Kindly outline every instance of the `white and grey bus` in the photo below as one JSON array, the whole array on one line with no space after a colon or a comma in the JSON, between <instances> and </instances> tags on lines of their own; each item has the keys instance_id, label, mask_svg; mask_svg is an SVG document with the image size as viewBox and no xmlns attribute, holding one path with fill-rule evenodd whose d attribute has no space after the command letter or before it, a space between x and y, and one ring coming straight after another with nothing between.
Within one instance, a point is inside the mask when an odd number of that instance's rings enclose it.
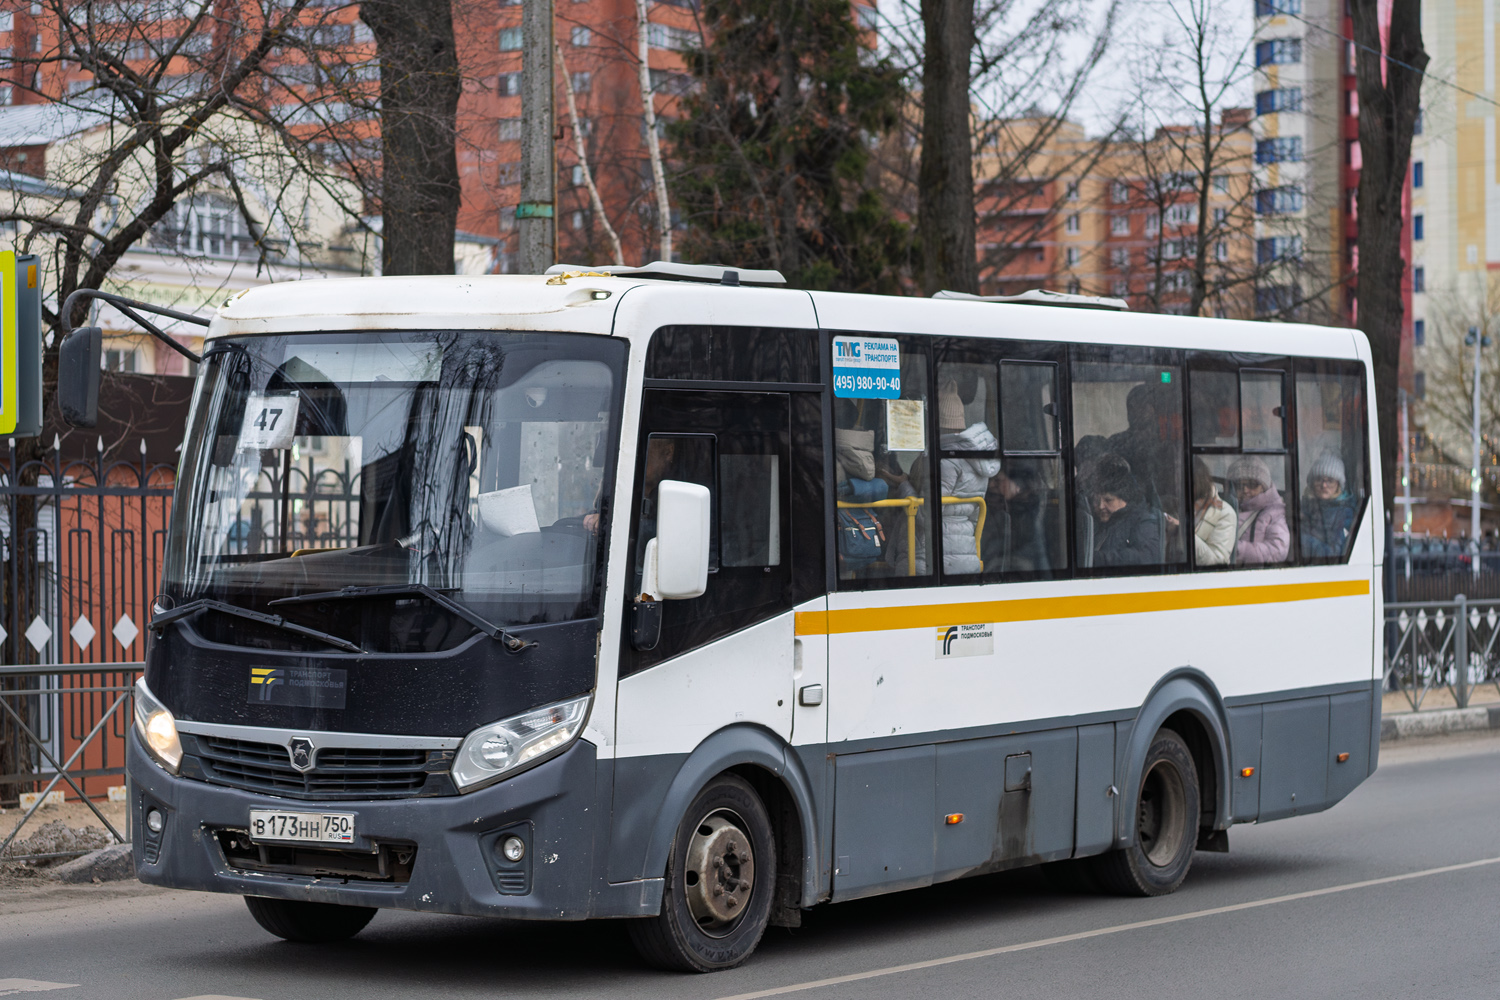
<instances>
[{"instance_id":1,"label":"white and grey bus","mask_svg":"<svg viewBox=\"0 0 1500 1000\"><path fill-rule=\"evenodd\" d=\"M356 279L279 284L239 294L213 316L185 440L130 756L137 870L143 882L242 895L263 927L289 940L335 940L358 933L379 907L558 921L622 917L650 963L705 972L743 962L769 925L796 925L804 908L1015 867L1051 862L1110 891L1149 895L1175 890L1197 850L1227 851L1230 827L1319 811L1342 799L1375 768L1378 747L1381 526L1368 346L1358 331L1127 313L1104 301L1029 295L1008 303L788 291L770 273L659 265L611 274Z\"/></svg>"}]
</instances>

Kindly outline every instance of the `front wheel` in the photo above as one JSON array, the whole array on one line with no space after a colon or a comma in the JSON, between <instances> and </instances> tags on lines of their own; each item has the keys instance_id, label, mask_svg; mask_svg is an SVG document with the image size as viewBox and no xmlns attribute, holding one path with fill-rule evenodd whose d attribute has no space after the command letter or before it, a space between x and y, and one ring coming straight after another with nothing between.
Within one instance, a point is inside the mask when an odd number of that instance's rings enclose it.
<instances>
[{"instance_id":1,"label":"front wheel","mask_svg":"<svg viewBox=\"0 0 1500 1000\"><path fill-rule=\"evenodd\" d=\"M705 972L731 968L746 960L758 944L768 923L776 877L776 857L774 836L765 806L751 786L736 775L724 774L714 779L698 794L681 821L669 854L661 913L653 918L627 921L628 930L639 955L652 966L671 970Z\"/></svg>"},{"instance_id":2,"label":"front wheel","mask_svg":"<svg viewBox=\"0 0 1500 1000\"><path fill-rule=\"evenodd\" d=\"M1183 739L1171 729L1159 730L1147 752L1137 802L1135 839L1131 845L1094 858L1094 874L1106 889L1123 895L1156 896L1174 892L1186 877L1196 845L1200 807L1199 784L1193 757Z\"/></svg>"},{"instance_id":3,"label":"front wheel","mask_svg":"<svg viewBox=\"0 0 1500 1000\"><path fill-rule=\"evenodd\" d=\"M346 940L358 934L371 920L377 909L334 904L245 896L246 906L257 923L270 933L289 941L304 943L328 943Z\"/></svg>"}]
</instances>

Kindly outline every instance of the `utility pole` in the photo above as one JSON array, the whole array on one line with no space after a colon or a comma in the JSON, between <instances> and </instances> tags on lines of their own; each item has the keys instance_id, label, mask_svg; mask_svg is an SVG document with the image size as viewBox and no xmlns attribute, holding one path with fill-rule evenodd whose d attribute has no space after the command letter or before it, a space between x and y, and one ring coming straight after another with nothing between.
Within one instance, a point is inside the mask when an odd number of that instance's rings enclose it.
<instances>
[{"instance_id":1,"label":"utility pole","mask_svg":"<svg viewBox=\"0 0 1500 1000\"><path fill-rule=\"evenodd\" d=\"M1409 400L1407 392L1404 388L1398 388L1398 395L1400 403L1402 475L1402 487L1404 511L1403 532L1409 536L1412 529L1411 469L1412 465L1409 407Z\"/></svg>"},{"instance_id":2,"label":"utility pole","mask_svg":"<svg viewBox=\"0 0 1500 1000\"><path fill-rule=\"evenodd\" d=\"M525 0L522 13L523 52L521 201L516 210L520 250L520 269L522 273L541 274L555 262L555 193L553 41L554 21L553 0Z\"/></svg>"},{"instance_id":3,"label":"utility pole","mask_svg":"<svg viewBox=\"0 0 1500 1000\"><path fill-rule=\"evenodd\" d=\"M1477 578L1480 573L1481 556L1479 543L1480 527L1480 501L1482 480L1480 474L1481 448L1480 403L1481 377L1481 348L1491 346L1491 337L1480 334L1478 327L1470 327L1464 343L1474 349L1473 396L1471 490L1471 515L1470 542L1472 575Z\"/></svg>"}]
</instances>

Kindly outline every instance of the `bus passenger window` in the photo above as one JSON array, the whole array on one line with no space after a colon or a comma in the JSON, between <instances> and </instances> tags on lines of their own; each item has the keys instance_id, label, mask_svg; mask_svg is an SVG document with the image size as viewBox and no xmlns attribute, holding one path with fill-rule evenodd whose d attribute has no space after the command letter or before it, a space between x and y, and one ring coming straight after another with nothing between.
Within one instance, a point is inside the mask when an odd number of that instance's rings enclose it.
<instances>
[{"instance_id":1,"label":"bus passenger window","mask_svg":"<svg viewBox=\"0 0 1500 1000\"><path fill-rule=\"evenodd\" d=\"M932 498L928 451L928 361L922 349L902 341L900 399L838 398L833 399L836 496L835 530L840 581L883 581L927 576L931 573L929 560L932 519L929 510Z\"/></svg>"},{"instance_id":2,"label":"bus passenger window","mask_svg":"<svg viewBox=\"0 0 1500 1000\"><path fill-rule=\"evenodd\" d=\"M1076 544L1081 567L1163 567L1184 561L1184 502L1180 370L1176 365L1155 363L1154 353L1137 349L1107 348L1079 351L1072 367L1075 494L1079 501L1076 523Z\"/></svg>"},{"instance_id":3,"label":"bus passenger window","mask_svg":"<svg viewBox=\"0 0 1500 1000\"><path fill-rule=\"evenodd\" d=\"M1285 446L1283 422L1283 373L1248 371L1241 374L1241 406L1243 429L1243 450L1248 451L1283 451Z\"/></svg>"},{"instance_id":4,"label":"bus passenger window","mask_svg":"<svg viewBox=\"0 0 1500 1000\"><path fill-rule=\"evenodd\" d=\"M984 557L986 573L1015 574L1047 574L1067 568L1066 519L1063 501L1063 459L1059 446L1056 363L1003 361L1000 366L1002 469L991 481Z\"/></svg>"},{"instance_id":5,"label":"bus passenger window","mask_svg":"<svg viewBox=\"0 0 1500 1000\"><path fill-rule=\"evenodd\" d=\"M1238 364L1249 361L1264 365L1268 359L1206 354L1193 359L1190 366L1190 409L1193 452L1192 511L1194 538L1194 564L1199 568L1284 564L1292 558L1288 489L1290 460L1285 441L1284 371L1242 368Z\"/></svg>"},{"instance_id":6,"label":"bus passenger window","mask_svg":"<svg viewBox=\"0 0 1500 1000\"><path fill-rule=\"evenodd\" d=\"M938 414L942 455L939 471L943 573L957 575L979 574L983 571L981 534L987 519L987 495L993 478L1000 473L999 442L997 437L996 368L994 364L946 363L938 365Z\"/></svg>"},{"instance_id":7,"label":"bus passenger window","mask_svg":"<svg viewBox=\"0 0 1500 1000\"><path fill-rule=\"evenodd\" d=\"M1305 561L1345 560L1368 498L1365 431L1364 377L1357 362L1299 362L1296 378L1297 442L1301 492L1298 536Z\"/></svg>"},{"instance_id":8,"label":"bus passenger window","mask_svg":"<svg viewBox=\"0 0 1500 1000\"><path fill-rule=\"evenodd\" d=\"M1190 412L1193 448L1224 448L1239 449L1239 382L1236 371L1195 370L1191 372Z\"/></svg>"}]
</instances>

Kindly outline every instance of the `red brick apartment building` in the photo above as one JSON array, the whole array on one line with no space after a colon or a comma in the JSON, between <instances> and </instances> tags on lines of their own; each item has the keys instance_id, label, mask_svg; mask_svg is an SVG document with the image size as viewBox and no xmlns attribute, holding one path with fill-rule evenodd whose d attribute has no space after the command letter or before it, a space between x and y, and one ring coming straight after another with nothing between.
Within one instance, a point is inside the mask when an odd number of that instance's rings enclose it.
<instances>
[{"instance_id":1,"label":"red brick apartment building","mask_svg":"<svg viewBox=\"0 0 1500 1000\"><path fill-rule=\"evenodd\" d=\"M627 263L655 257L655 214L639 73L638 18L635 0L555 0L555 96L558 259L605 263L612 255L600 221L595 219L574 148L574 130L581 131L606 214L619 234ZM458 153L462 190L459 230L494 242L492 271L514 269L514 208L520 202L521 64L521 0L453 0L453 14L463 86L458 113ZM299 17L301 47L311 46L315 56L294 48L274 53L263 102L303 106L292 118L294 130L316 144L336 135L369 151L379 124L371 103L379 80L373 37L359 19L357 5L335 0L312 0ZM61 53L53 1L6 0L0 7L0 104L42 103L87 93L91 77L73 61L47 61L40 69L15 60ZM648 76L660 133L679 110L680 96L690 84L684 52L702 43L694 0L655 0L647 5ZM150 41L179 35L188 27L183 0L92 0L90 7L97 30L119 38L121 56L131 67L146 67L156 56ZM192 85L209 50L219 45L233 17L216 13L218 28L201 31L170 66L164 83ZM45 176L45 148L0 148L0 166ZM581 120L570 121L563 83L565 65ZM875 24L874 3L853 0L862 26Z\"/></svg>"}]
</instances>

